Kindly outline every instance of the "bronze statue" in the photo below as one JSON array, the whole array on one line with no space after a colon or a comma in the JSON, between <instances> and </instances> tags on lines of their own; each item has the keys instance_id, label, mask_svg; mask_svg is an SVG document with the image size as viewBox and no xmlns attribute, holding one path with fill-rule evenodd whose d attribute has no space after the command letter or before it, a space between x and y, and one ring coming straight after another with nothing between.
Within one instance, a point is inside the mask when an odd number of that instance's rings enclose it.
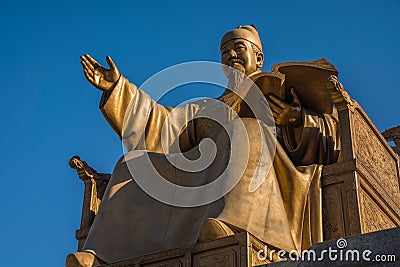
<instances>
[{"instance_id":1,"label":"bronze statue","mask_svg":"<svg viewBox=\"0 0 400 267\"><path fill-rule=\"evenodd\" d=\"M141 162L144 153L150 158L157 170L168 180L190 186L206 183L220 174L222 168L228 165L227 154L231 153L234 163L241 164L240 157L235 147L243 145L239 135L233 135L232 140L228 140L225 132L212 122L199 119L196 123L188 122L183 131L175 130L174 119L165 122L168 115L176 110L184 117L189 112L199 112L199 103L191 103L179 110L155 104L151 98L121 75L110 57L106 58L110 69L104 68L89 55L84 55L81 62L85 76L90 83L103 92L100 104L100 109L107 121L121 139L129 144L129 153L116 164L103 200L84 247L85 252L77 252L67 256L67 267L78 266L95 266L161 250L185 246L200 241L212 240L247 230L267 244L289 251L306 249L313 243L322 241L321 195L319 184L322 166L338 161L339 143L335 110L313 108L305 97L307 88L296 87L296 83L287 84L288 92L283 97L270 94L266 96L279 130L275 153L270 159L272 166L269 171L260 174L259 159L264 147L273 143L270 139L260 138L265 130L265 125L253 117L245 115L245 106L234 92L227 91L218 99L239 112L240 117L228 122L228 132L237 133L239 120L244 125L249 136L249 158L243 174L237 185L223 197L209 204L195 207L176 207L160 202L148 195L136 184L128 167L129 162ZM261 74L264 58L260 38L254 25L237 27L223 36L220 47L222 63L250 77ZM212 138L218 149L216 160L206 170L195 174L178 170L167 162L168 155L162 147L162 138L166 136L172 143L179 139L179 145L188 159L194 159L199 155L198 144L205 138ZM256 172L266 178L255 191L249 193L249 183ZM124 124L124 116L130 116L133 120ZM164 123L172 133L162 131ZM232 78L227 71L228 83L233 83ZM313 80L317 78L311 76L303 79Z\"/></svg>"}]
</instances>

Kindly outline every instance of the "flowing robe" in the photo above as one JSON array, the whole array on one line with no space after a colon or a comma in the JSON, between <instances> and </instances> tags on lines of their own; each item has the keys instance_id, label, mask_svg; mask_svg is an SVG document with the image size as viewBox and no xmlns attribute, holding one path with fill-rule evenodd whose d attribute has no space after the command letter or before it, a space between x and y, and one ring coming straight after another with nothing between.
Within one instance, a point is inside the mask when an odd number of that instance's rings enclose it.
<instances>
[{"instance_id":1,"label":"flowing robe","mask_svg":"<svg viewBox=\"0 0 400 267\"><path fill-rule=\"evenodd\" d=\"M244 144L238 125L238 120L230 121L227 129L231 134L231 140L227 142L226 134L220 133L212 123L189 123L183 126L186 134L182 134L181 126L184 121L207 107L207 100L187 104L181 107L173 108L165 107L155 103L149 96L121 76L113 90L103 94L100 104L100 108L105 118L122 140L128 152L116 165L105 193L98 213L90 230L84 249L95 254L106 262L113 262L153 252L185 246L195 243L198 239L202 224L206 218L216 218L226 223L235 229L244 229L268 244L287 251L307 249L312 243L322 241L322 223L320 179L323 165L337 161L339 150L339 141L336 114L318 114L303 108L303 126L297 129L282 126L282 140L276 143L275 155L264 160L273 162L268 172L260 172L259 163L261 147L270 145L274 137L266 134L267 138L260 138L266 131L265 125L255 119L247 118L242 120L249 135L249 144ZM136 166L142 166L149 157L157 170L164 178L177 184L188 186L197 186L210 182L211 177L219 176L231 157L233 163L225 175L230 175L236 172L235 166L243 164L240 149L249 145L249 154L243 175L237 185L225 196L209 204L196 207L178 207L160 202L144 192L132 177L129 167L129 162L134 162ZM200 140L210 136L216 143L219 152L214 162L205 170L198 173L191 173L182 171L168 163L167 154L176 152L172 146L178 142L188 159L195 159L199 153L197 146ZM266 178L255 191L249 192L249 186L255 173ZM151 175L154 170L144 170L140 168L135 170L143 176ZM166 151L162 149L162 139L167 141ZM132 108L127 110L130 102Z\"/></svg>"}]
</instances>

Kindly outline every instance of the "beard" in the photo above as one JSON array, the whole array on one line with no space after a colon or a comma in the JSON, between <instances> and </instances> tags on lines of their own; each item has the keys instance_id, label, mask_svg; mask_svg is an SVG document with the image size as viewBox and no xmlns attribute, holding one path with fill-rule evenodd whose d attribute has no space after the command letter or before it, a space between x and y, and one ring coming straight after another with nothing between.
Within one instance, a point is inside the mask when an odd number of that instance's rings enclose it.
<instances>
[{"instance_id":1,"label":"beard","mask_svg":"<svg viewBox=\"0 0 400 267\"><path fill-rule=\"evenodd\" d=\"M245 72L240 70L234 69L229 69L228 74L227 72L228 84L228 88L233 92L237 92L237 94L240 90L240 87L246 77Z\"/></svg>"},{"instance_id":2,"label":"beard","mask_svg":"<svg viewBox=\"0 0 400 267\"><path fill-rule=\"evenodd\" d=\"M228 79L228 89L226 89L224 93L221 97L221 101L236 113L238 114L240 110L241 105L244 96L242 90L243 92L243 83L247 77L244 71L236 69L230 68L226 68L225 74Z\"/></svg>"}]
</instances>

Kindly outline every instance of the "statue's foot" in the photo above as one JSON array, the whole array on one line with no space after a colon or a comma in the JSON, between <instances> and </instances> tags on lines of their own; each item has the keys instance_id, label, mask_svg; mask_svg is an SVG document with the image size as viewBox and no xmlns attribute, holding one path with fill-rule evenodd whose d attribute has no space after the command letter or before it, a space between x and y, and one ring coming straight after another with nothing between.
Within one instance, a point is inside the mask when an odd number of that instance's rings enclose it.
<instances>
[{"instance_id":1,"label":"statue's foot","mask_svg":"<svg viewBox=\"0 0 400 267\"><path fill-rule=\"evenodd\" d=\"M101 266L102 264L100 260L93 254L88 252L76 252L69 254L66 259L66 267L92 267Z\"/></svg>"},{"instance_id":2,"label":"statue's foot","mask_svg":"<svg viewBox=\"0 0 400 267\"><path fill-rule=\"evenodd\" d=\"M221 221L213 218L208 218L203 224L199 238L199 241L202 242L214 240L225 237L230 236L235 234L235 232L227 225Z\"/></svg>"}]
</instances>

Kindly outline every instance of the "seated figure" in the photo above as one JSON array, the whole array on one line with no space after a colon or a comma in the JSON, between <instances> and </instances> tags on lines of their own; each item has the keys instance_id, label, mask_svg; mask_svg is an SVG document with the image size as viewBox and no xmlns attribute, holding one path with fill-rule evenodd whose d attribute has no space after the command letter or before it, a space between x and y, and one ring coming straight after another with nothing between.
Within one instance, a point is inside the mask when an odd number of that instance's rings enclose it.
<instances>
[{"instance_id":1,"label":"seated figure","mask_svg":"<svg viewBox=\"0 0 400 267\"><path fill-rule=\"evenodd\" d=\"M335 110L328 112L313 109L303 104L297 93L298 88L291 86L288 93L280 96L269 94L262 98L269 104L258 104L267 110L270 106L277 131L271 132L268 123L246 113L242 97L235 91L247 76L251 78L261 73L264 57L258 32L253 25L239 27L225 34L220 44L222 64L231 67L224 69L229 84L234 84L233 90L227 90L217 100L236 112L237 116L225 116L225 126L206 118L194 115L211 110L215 112L214 101L209 100L196 101L177 108L164 107L156 102L121 75L110 57L106 59L111 69L104 68L89 55L81 56L84 73L88 81L103 92L100 104L101 112L123 142L128 152L116 165L82 252L71 253L67 258L67 267L78 266L97 266L153 252L190 245L199 241L212 240L244 231L249 232L265 243L287 251L300 251L306 249L313 243L322 241L321 191L319 181L323 165L336 162L339 154L339 140ZM171 191L171 201L161 201L152 196L136 182L152 178L153 172L159 173L165 180L181 186L197 187L210 183L222 175L228 180L239 173L239 178L230 189L219 198L211 202L194 205L175 205L181 198L195 201L204 197L199 195L182 196ZM202 152L198 145L205 139L212 139L217 150L214 161L206 168L197 172L185 171L171 164L171 160L182 160L176 156L176 144L187 160L196 160ZM254 179L260 181L256 187L251 187ZM230 68L235 69L240 75L231 73ZM181 118L194 118L182 123ZM152 163L153 169L147 168L148 162Z\"/></svg>"}]
</instances>

